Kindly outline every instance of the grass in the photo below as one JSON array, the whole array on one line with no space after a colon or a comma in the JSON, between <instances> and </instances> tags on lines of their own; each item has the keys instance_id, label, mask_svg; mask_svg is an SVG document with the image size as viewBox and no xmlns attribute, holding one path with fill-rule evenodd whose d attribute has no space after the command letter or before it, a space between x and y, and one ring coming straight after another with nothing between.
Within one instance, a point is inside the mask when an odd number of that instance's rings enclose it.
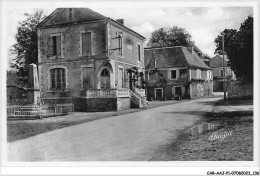
<instances>
[{"instance_id":1,"label":"grass","mask_svg":"<svg viewBox=\"0 0 260 176\"><path fill-rule=\"evenodd\" d=\"M160 155L159 154L150 160L177 161L243 161L253 161L253 111L232 111L230 112L220 112L218 113L214 112L206 113L201 119L200 123L206 122L219 125L216 129L204 132L198 135L192 136L186 132L188 130L183 130L179 135L177 139L170 144L164 147L159 151ZM223 134L231 132L223 141L216 139L213 140L209 138L214 134ZM229 102L230 106L243 105L243 101L238 102ZM226 102L220 101L216 103L217 106L221 106L228 103ZM245 104L250 104L247 100Z\"/></svg>"}]
</instances>

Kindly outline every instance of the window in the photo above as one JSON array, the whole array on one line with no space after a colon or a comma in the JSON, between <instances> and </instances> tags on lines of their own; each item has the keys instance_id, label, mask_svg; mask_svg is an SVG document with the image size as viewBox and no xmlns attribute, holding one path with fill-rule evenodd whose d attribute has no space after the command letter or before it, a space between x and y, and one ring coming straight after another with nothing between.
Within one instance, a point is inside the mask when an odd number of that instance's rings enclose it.
<instances>
[{"instance_id":1,"label":"window","mask_svg":"<svg viewBox=\"0 0 260 176\"><path fill-rule=\"evenodd\" d=\"M51 78L51 89L65 89L66 87L65 69L61 68L54 68L56 69L52 69L50 70Z\"/></svg>"},{"instance_id":2,"label":"window","mask_svg":"<svg viewBox=\"0 0 260 176\"><path fill-rule=\"evenodd\" d=\"M185 69L180 69L180 78L187 78L187 70Z\"/></svg>"},{"instance_id":3,"label":"window","mask_svg":"<svg viewBox=\"0 0 260 176\"><path fill-rule=\"evenodd\" d=\"M141 61L141 48L140 44L137 44L137 53L138 61Z\"/></svg>"},{"instance_id":4,"label":"window","mask_svg":"<svg viewBox=\"0 0 260 176\"><path fill-rule=\"evenodd\" d=\"M108 70L107 69L103 69L101 73L101 76L104 77L109 77L110 75Z\"/></svg>"},{"instance_id":5,"label":"window","mask_svg":"<svg viewBox=\"0 0 260 176\"><path fill-rule=\"evenodd\" d=\"M48 36L47 44L48 48L47 49L47 54L46 52L48 59L59 59L64 58L63 52L64 46L64 37L62 33L53 33Z\"/></svg>"},{"instance_id":6,"label":"window","mask_svg":"<svg viewBox=\"0 0 260 176\"><path fill-rule=\"evenodd\" d=\"M72 8L69 8L68 11L68 17L71 21L74 17L74 12Z\"/></svg>"},{"instance_id":7,"label":"window","mask_svg":"<svg viewBox=\"0 0 260 176\"><path fill-rule=\"evenodd\" d=\"M196 73L197 71L197 78L200 79L201 79L201 70L199 69L197 69Z\"/></svg>"},{"instance_id":8,"label":"window","mask_svg":"<svg viewBox=\"0 0 260 176\"><path fill-rule=\"evenodd\" d=\"M109 72L106 68L102 70L101 75L101 89L110 89L110 73Z\"/></svg>"},{"instance_id":9,"label":"window","mask_svg":"<svg viewBox=\"0 0 260 176\"><path fill-rule=\"evenodd\" d=\"M220 77L223 77L223 70L220 70Z\"/></svg>"},{"instance_id":10,"label":"window","mask_svg":"<svg viewBox=\"0 0 260 176\"><path fill-rule=\"evenodd\" d=\"M91 50L92 49L91 46L91 32L84 32L86 33L81 33L82 41L82 56L86 56L92 53Z\"/></svg>"},{"instance_id":11,"label":"window","mask_svg":"<svg viewBox=\"0 0 260 176\"><path fill-rule=\"evenodd\" d=\"M94 88L93 83L94 85L93 80L93 68L91 67L85 67L83 68L82 69L82 85L83 89L87 89Z\"/></svg>"},{"instance_id":12,"label":"window","mask_svg":"<svg viewBox=\"0 0 260 176\"><path fill-rule=\"evenodd\" d=\"M124 79L124 72L123 68L119 68L118 71L118 87L121 88L123 87Z\"/></svg>"},{"instance_id":13,"label":"window","mask_svg":"<svg viewBox=\"0 0 260 176\"><path fill-rule=\"evenodd\" d=\"M177 71L175 70L171 70L171 79L176 79L177 77Z\"/></svg>"},{"instance_id":14,"label":"window","mask_svg":"<svg viewBox=\"0 0 260 176\"><path fill-rule=\"evenodd\" d=\"M60 56L61 54L61 36L59 35L55 36L52 36L52 56Z\"/></svg>"}]
</instances>

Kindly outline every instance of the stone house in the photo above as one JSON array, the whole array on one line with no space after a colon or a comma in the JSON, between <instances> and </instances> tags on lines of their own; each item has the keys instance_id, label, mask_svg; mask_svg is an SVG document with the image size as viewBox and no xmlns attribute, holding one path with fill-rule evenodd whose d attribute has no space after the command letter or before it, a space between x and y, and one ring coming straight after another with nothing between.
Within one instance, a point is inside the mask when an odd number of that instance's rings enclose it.
<instances>
[{"instance_id":1,"label":"stone house","mask_svg":"<svg viewBox=\"0 0 260 176\"><path fill-rule=\"evenodd\" d=\"M74 101L76 111L104 111L128 109L130 106L130 95L139 98L144 97L144 90L133 87L141 87L142 81L136 81L134 86L132 81L133 75L127 71L132 68L136 69L138 74L143 73L144 69L143 45L145 38L136 32L125 26L123 19L115 20L104 16L87 8L58 8L37 26L38 40L38 62L41 99L48 103L70 102Z\"/></svg>"},{"instance_id":2,"label":"stone house","mask_svg":"<svg viewBox=\"0 0 260 176\"><path fill-rule=\"evenodd\" d=\"M23 105L28 103L28 100L27 89L16 85L7 85L6 89L7 91L7 105Z\"/></svg>"},{"instance_id":3,"label":"stone house","mask_svg":"<svg viewBox=\"0 0 260 176\"><path fill-rule=\"evenodd\" d=\"M216 91L223 91L223 58L224 57L217 55L211 59L210 60L210 67L212 68L213 72L213 90ZM227 62L228 62L228 58L225 57L224 63L225 65L225 73L226 81L232 81L236 80L236 77L234 73L228 65Z\"/></svg>"},{"instance_id":4,"label":"stone house","mask_svg":"<svg viewBox=\"0 0 260 176\"><path fill-rule=\"evenodd\" d=\"M144 49L145 65L145 75L146 81L147 95L148 101L153 99L160 100L173 99L177 97L188 98L192 99L197 97L206 96L212 95L213 91L212 74L211 68L206 65L193 49L192 47L188 48L180 46L175 46L173 47L153 47Z\"/></svg>"}]
</instances>

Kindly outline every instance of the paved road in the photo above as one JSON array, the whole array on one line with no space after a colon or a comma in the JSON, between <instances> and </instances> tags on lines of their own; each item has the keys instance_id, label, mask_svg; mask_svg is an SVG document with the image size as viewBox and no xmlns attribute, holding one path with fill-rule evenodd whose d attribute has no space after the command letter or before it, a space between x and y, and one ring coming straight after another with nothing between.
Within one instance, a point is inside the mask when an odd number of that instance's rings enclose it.
<instances>
[{"instance_id":1,"label":"paved road","mask_svg":"<svg viewBox=\"0 0 260 176\"><path fill-rule=\"evenodd\" d=\"M192 125L200 117L200 113L204 112L211 111L213 107L212 103L220 98L205 98L203 99L198 99L146 110L134 113L111 117L86 123L57 130L42 134L22 140L8 143L8 160L11 161L146 161L153 157L153 155L160 147L169 143L177 137L177 131Z\"/></svg>"}]
</instances>

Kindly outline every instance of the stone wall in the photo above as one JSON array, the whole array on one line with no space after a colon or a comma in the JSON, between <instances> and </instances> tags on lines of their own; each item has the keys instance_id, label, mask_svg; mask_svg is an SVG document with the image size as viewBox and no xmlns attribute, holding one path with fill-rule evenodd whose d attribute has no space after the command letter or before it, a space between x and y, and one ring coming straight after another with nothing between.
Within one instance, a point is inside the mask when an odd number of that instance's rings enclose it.
<instances>
[{"instance_id":1,"label":"stone wall","mask_svg":"<svg viewBox=\"0 0 260 176\"><path fill-rule=\"evenodd\" d=\"M253 83L241 84L240 82L236 82L232 81L233 82L228 82L227 84L227 88L228 98L229 100L236 99L240 99L253 98Z\"/></svg>"},{"instance_id":2,"label":"stone wall","mask_svg":"<svg viewBox=\"0 0 260 176\"><path fill-rule=\"evenodd\" d=\"M75 98L74 101L74 110L77 112L97 112L114 111L118 111L123 110L130 109L130 99L128 98Z\"/></svg>"},{"instance_id":3,"label":"stone wall","mask_svg":"<svg viewBox=\"0 0 260 176\"><path fill-rule=\"evenodd\" d=\"M125 110L130 109L130 98L126 97L122 97L124 98L117 98L117 111Z\"/></svg>"},{"instance_id":4,"label":"stone wall","mask_svg":"<svg viewBox=\"0 0 260 176\"><path fill-rule=\"evenodd\" d=\"M73 99L72 99L68 97L67 99L67 97L65 98L66 97L62 98L64 97L58 99L56 98L51 99L53 98L42 98L43 103L46 104L51 105L60 104L64 104L73 103Z\"/></svg>"}]
</instances>

